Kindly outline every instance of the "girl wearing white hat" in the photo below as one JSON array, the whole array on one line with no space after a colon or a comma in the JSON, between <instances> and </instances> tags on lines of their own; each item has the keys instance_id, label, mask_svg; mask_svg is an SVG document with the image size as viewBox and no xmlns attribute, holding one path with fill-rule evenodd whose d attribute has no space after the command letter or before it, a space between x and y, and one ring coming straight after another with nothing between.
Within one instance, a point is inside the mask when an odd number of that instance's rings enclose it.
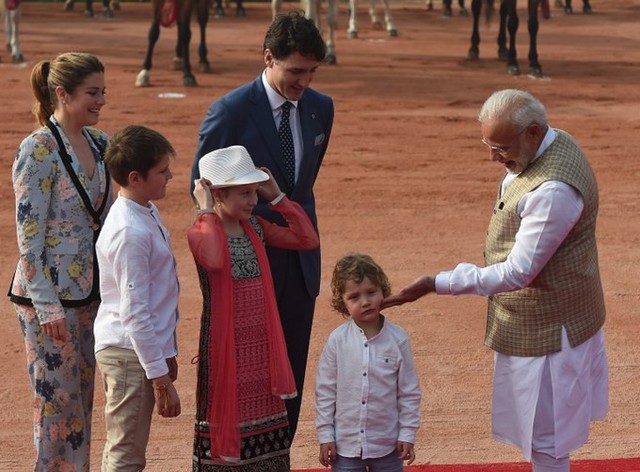
<instances>
[{"instance_id":1,"label":"girl wearing white hat","mask_svg":"<svg viewBox=\"0 0 640 472\"><path fill-rule=\"evenodd\" d=\"M255 167L247 150L240 145L212 151L200 159L199 166L201 178L195 182L194 196L198 207L198 218L188 231L188 242L196 262L203 295L203 310L200 336L194 452L194 470L213 471L232 466L251 464L251 470L289 470L289 438L287 412L283 400L297 395L278 314L269 264L264 245L287 249L303 250L318 248L319 240L312 223L299 205L289 200L280 190L268 169ZM279 226L251 214L258 201L258 195L269 202L287 221L289 227Z\"/></svg>"}]
</instances>

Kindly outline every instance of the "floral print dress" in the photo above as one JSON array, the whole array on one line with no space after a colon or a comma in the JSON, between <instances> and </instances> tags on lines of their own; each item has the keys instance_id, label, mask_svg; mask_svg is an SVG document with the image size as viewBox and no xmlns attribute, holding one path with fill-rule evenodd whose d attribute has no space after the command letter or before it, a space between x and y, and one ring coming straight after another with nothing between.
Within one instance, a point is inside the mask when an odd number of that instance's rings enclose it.
<instances>
[{"instance_id":1,"label":"floral print dress","mask_svg":"<svg viewBox=\"0 0 640 472\"><path fill-rule=\"evenodd\" d=\"M61 160L56 141L48 128L41 128L22 141L13 165L13 183L16 202L16 226L20 257L10 292L24 336L28 373L34 393L34 444L36 452L35 471L88 471L95 368L93 325L99 301L91 300L94 264L94 233L91 227L93 222ZM85 136L90 145L97 163L92 177L84 173L63 131L52 116L51 121L56 125L79 179L95 208L107 197L107 208L112 200L106 185L107 173L99 151L106 146L107 136L99 130L84 128ZM69 337L62 342L46 336L41 324L64 318Z\"/></svg>"}]
</instances>

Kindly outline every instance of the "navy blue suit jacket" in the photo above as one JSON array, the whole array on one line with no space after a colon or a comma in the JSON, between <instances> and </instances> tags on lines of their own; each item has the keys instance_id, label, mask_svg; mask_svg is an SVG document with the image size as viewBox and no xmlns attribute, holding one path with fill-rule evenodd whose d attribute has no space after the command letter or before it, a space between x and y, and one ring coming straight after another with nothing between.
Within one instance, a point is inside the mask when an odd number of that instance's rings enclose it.
<instances>
[{"instance_id":1,"label":"navy blue suit jacket","mask_svg":"<svg viewBox=\"0 0 640 472\"><path fill-rule=\"evenodd\" d=\"M291 199L299 203L308 215L317 230L317 223L313 187L328 145L333 122L334 112L333 102L331 98L312 89L307 89L298 103L298 108L304 149L297 180L293 188L288 185L283 157L271 108L262 81L262 72L255 80L232 91L214 102L210 107L200 128L198 145L192 168L191 183L193 190L193 181L199 177L198 161L204 155L213 150L234 145L243 145L252 157L256 166L269 168L281 190ZM320 284L320 248L309 251L293 251L299 259L301 270L309 296L313 298L318 296ZM299 275L286 273L287 259L292 251L267 248L278 300L285 287L287 277ZM282 225L286 224L280 214L270 209L268 203L261 199L254 213Z\"/></svg>"}]
</instances>

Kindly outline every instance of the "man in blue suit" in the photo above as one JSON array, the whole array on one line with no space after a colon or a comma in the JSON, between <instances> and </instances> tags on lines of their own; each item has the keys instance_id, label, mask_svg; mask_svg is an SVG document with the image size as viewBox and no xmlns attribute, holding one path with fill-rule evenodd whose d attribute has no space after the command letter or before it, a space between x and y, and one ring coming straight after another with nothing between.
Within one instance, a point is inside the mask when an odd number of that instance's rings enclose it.
<instances>
[{"instance_id":1,"label":"man in blue suit","mask_svg":"<svg viewBox=\"0 0 640 472\"><path fill-rule=\"evenodd\" d=\"M210 107L200 129L198 146L192 168L191 182L199 178L198 160L212 150L242 144L252 157L256 166L269 168L280 187L287 196L301 205L317 229L317 222L313 187L328 145L333 122L334 110L332 99L308 87L326 55L326 46L313 22L298 11L276 16L266 34L263 47L265 69L255 80L236 89L214 102ZM267 248L279 311L298 393L297 397L287 401L291 441L294 436L299 416L315 302L320 286L321 250L297 251ZM293 139L295 167L288 178L283 148L288 147L280 143L279 130L285 105ZM253 212L280 225L286 225L280 214L270 210L269 202L260 201Z\"/></svg>"}]
</instances>

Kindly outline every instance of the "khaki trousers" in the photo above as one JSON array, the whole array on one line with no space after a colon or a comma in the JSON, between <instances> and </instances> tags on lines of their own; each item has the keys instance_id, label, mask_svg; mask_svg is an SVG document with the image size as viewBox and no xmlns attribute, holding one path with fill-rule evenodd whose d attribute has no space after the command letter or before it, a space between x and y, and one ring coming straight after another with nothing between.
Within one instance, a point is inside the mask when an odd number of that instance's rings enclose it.
<instances>
[{"instance_id":1,"label":"khaki trousers","mask_svg":"<svg viewBox=\"0 0 640 472\"><path fill-rule=\"evenodd\" d=\"M155 403L152 382L148 380L135 352L128 349L109 347L96 353L96 359L103 378L105 393L105 423L107 432L102 461L102 472L136 472L144 470L146 462L145 454L148 441L152 416Z\"/></svg>"}]
</instances>

